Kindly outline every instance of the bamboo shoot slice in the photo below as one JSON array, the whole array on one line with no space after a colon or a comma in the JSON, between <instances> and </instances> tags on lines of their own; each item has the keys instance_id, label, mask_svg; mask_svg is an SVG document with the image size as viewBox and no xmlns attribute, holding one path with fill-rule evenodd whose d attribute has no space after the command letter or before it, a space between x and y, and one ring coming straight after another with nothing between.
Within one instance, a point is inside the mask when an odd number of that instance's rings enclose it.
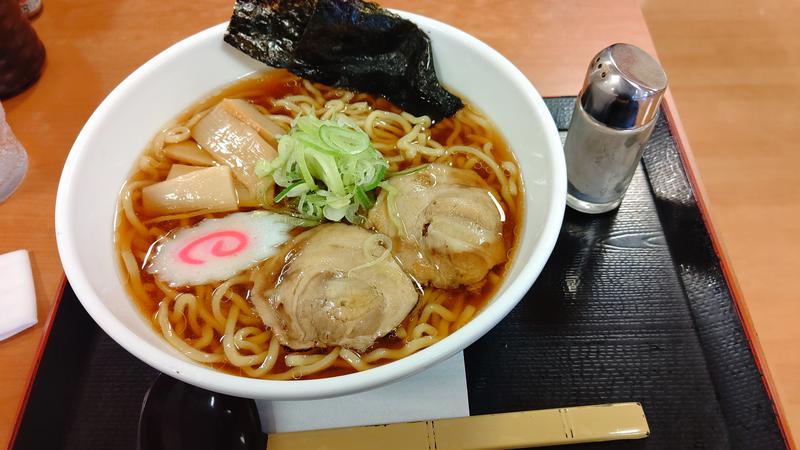
<instances>
[{"instance_id":1,"label":"bamboo shoot slice","mask_svg":"<svg viewBox=\"0 0 800 450\"><path fill-rule=\"evenodd\" d=\"M182 142L174 144L170 144L164 147L164 151L167 156L179 162L196 166L204 166L206 167L214 165L214 161L212 157L195 142L191 140L187 140Z\"/></svg>"},{"instance_id":2,"label":"bamboo shoot slice","mask_svg":"<svg viewBox=\"0 0 800 450\"><path fill-rule=\"evenodd\" d=\"M221 103L199 121L192 131L192 135L202 148L209 152L216 162L222 165L230 167L235 177L251 192L256 192L259 180L255 173L256 164L262 160L273 160L277 154L274 148L268 143L252 128L228 112Z\"/></svg>"},{"instance_id":3,"label":"bamboo shoot slice","mask_svg":"<svg viewBox=\"0 0 800 450\"><path fill-rule=\"evenodd\" d=\"M277 146L277 141L276 137L287 133L282 128L256 109L254 105L242 99L224 99L221 103L227 112L257 131L259 135L263 138L270 144L275 147Z\"/></svg>"},{"instance_id":4,"label":"bamboo shoot slice","mask_svg":"<svg viewBox=\"0 0 800 450\"><path fill-rule=\"evenodd\" d=\"M190 165L178 164L173 164L169 171L166 179L169 180L198 170L202 170L208 167L202 167Z\"/></svg>"},{"instance_id":5,"label":"bamboo shoot slice","mask_svg":"<svg viewBox=\"0 0 800 450\"><path fill-rule=\"evenodd\" d=\"M262 205L255 194L250 192L245 186L238 181L234 179L234 187L237 194L238 204L241 207L260 207ZM167 176L167 180L195 171L206 169L203 167L193 166L178 164L174 164L171 168Z\"/></svg>"},{"instance_id":6,"label":"bamboo shoot slice","mask_svg":"<svg viewBox=\"0 0 800 450\"><path fill-rule=\"evenodd\" d=\"M234 185L237 195L239 207L261 207L262 203L258 200L257 196L244 186L244 185L237 181L234 181Z\"/></svg>"},{"instance_id":7,"label":"bamboo shoot slice","mask_svg":"<svg viewBox=\"0 0 800 450\"><path fill-rule=\"evenodd\" d=\"M204 210L211 212L217 212L230 211L238 209L237 196L230 170L227 166L217 166L194 171L142 188L142 194L143 208L146 213L154 216Z\"/></svg>"}]
</instances>

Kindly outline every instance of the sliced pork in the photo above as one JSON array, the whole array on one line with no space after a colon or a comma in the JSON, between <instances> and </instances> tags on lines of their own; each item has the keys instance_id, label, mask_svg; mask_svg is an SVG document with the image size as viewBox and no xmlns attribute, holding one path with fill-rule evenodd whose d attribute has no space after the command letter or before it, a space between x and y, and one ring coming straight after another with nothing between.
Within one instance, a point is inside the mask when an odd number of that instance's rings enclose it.
<instances>
[{"instance_id":1,"label":"sliced pork","mask_svg":"<svg viewBox=\"0 0 800 450\"><path fill-rule=\"evenodd\" d=\"M356 350L364 350L371 346L376 339L394 330L408 314L417 302L418 294L412 282L390 255L390 239L356 226L333 223L318 226L299 235L286 244L280 253L260 266L254 274L255 282L250 297L263 320L275 333L281 343L293 349L304 349L339 345Z\"/></svg>"},{"instance_id":2,"label":"sliced pork","mask_svg":"<svg viewBox=\"0 0 800 450\"><path fill-rule=\"evenodd\" d=\"M395 255L404 269L419 282L441 288L453 288L481 281L494 266L507 260L507 251L503 237L503 212L485 181L473 171L433 163L423 170L391 178L368 215L368 226L393 238Z\"/></svg>"}]
</instances>

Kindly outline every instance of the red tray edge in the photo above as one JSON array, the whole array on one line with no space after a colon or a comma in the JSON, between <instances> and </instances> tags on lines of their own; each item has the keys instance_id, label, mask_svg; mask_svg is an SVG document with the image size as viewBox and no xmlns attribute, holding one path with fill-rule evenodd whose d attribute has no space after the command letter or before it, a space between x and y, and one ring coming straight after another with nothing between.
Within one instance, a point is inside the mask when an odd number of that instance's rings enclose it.
<instances>
[{"instance_id":1,"label":"red tray edge","mask_svg":"<svg viewBox=\"0 0 800 450\"><path fill-rule=\"evenodd\" d=\"M50 312L43 330L37 350L27 378L27 386L18 406L8 446L9 450L13 449L22 420L23 414L27 406L30 394L39 369L43 354L46 348L59 306L63 297L64 290L67 282L66 276L62 273L61 281L59 287L56 291L56 299Z\"/></svg>"}]
</instances>

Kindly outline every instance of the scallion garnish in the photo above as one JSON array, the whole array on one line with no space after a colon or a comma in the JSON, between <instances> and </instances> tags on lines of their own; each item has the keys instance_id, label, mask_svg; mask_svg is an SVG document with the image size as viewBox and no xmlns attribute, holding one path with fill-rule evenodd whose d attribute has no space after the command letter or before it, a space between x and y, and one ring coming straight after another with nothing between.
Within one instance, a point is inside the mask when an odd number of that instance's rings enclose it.
<instances>
[{"instance_id":1,"label":"scallion garnish","mask_svg":"<svg viewBox=\"0 0 800 450\"><path fill-rule=\"evenodd\" d=\"M359 220L358 210L372 208L374 195L368 194L382 182L389 164L372 145L367 134L345 118L324 121L312 116L300 116L295 121L289 133L279 138L278 155L272 162L261 161L256 168L257 175L262 177L271 176L277 185L283 188L275 197L275 203L295 199L295 207L302 216L318 220L323 218L333 221L347 220L354 223Z\"/></svg>"}]
</instances>

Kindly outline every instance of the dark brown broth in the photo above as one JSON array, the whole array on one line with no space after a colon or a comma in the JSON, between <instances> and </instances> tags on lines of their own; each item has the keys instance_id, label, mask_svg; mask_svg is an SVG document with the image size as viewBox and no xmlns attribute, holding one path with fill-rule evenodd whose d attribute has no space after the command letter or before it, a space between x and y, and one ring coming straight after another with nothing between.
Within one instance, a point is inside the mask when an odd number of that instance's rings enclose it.
<instances>
[{"instance_id":1,"label":"dark brown broth","mask_svg":"<svg viewBox=\"0 0 800 450\"><path fill-rule=\"evenodd\" d=\"M302 83L301 79L283 70L276 70L238 81L181 113L173 123L184 122L197 112L207 108L227 97L243 97L257 104L268 106L271 99L299 93ZM506 246L509 250L508 261L492 269L502 282L508 264L513 260L517 238L522 224L516 219L523 216L523 187L520 185L520 192L516 197L516 213L511 213L508 207L504 205L506 219L503 225L503 232ZM478 292L470 293L465 289L451 290L452 294L442 303L446 308L455 302L454 294L466 293L463 306L470 305L475 306L477 315L495 293L500 285L491 282L487 275L487 281ZM155 316L163 295L157 288L148 298L140 298L127 286L132 298L154 327L157 332L161 332ZM332 368L304 377L304 379L326 378L356 372L340 360ZM452 120L447 119L431 127L431 136L442 144L452 129ZM496 131L492 140L496 154L502 155L500 160L517 162L500 135ZM320 354L327 353L329 349L312 349L305 352L298 352L283 348L272 373L278 373L288 370L283 357L288 353ZM406 342L392 333L377 340L371 348L401 348ZM384 99L371 96L362 96L373 107L400 113L400 109ZM246 376L239 368L230 364L218 363L211 366L231 374ZM172 323L176 330L184 334L184 339L198 339L184 321L183 325ZM158 224L160 229L170 230L182 225L176 220ZM155 284L154 277L142 269L140 273L144 285ZM118 232L131 232L131 227L126 220L118 220ZM152 218L143 213L138 203L135 209L138 217L144 221ZM478 167L473 169L485 179L489 177L488 169ZM249 299L249 291L236 286L237 294ZM151 178L137 171L131 176L131 180ZM206 217L200 216L186 220L186 224L193 225ZM380 360L372 365L386 364L392 360ZM228 213L208 215L221 218ZM492 187L500 192L496 179ZM149 246L155 245L157 239L151 238ZM409 315L402 324L406 325L411 319ZM299 233L303 229L296 229L294 233ZM212 345L222 345L218 341Z\"/></svg>"}]
</instances>

